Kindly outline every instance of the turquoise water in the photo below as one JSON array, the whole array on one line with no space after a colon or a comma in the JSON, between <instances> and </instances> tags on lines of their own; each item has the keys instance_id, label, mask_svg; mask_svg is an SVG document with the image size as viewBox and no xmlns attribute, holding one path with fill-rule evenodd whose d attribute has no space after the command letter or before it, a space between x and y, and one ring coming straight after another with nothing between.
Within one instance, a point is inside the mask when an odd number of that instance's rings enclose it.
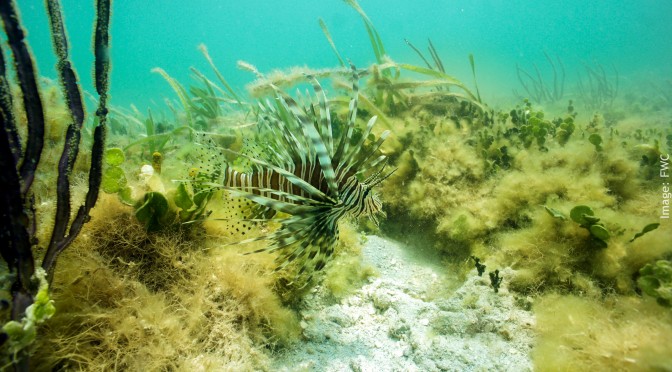
<instances>
[{"instance_id":1,"label":"turquoise water","mask_svg":"<svg viewBox=\"0 0 672 372\"><path fill-rule=\"evenodd\" d=\"M496 102L499 97L510 96L513 89L521 89L516 77L516 64L532 72L535 62L544 73L549 68L543 53L561 57L566 69L568 90L583 70L582 63L597 61L611 73L613 63L623 84L665 80L672 76L672 46L667 39L672 33L672 4L668 1L502 1L451 1L429 0L405 1L361 0L360 4L376 26L390 55L394 60L422 65L421 61L403 41L407 38L424 51L427 38L431 38L446 66L446 71L468 83L472 82L468 59L469 53L474 53L480 88L486 102ZM160 76L149 71L159 66L187 86L190 81L189 67L193 66L205 72L211 72L196 46L205 42L218 68L234 86L241 90L254 76L235 67L238 60L250 62L263 72L304 64L314 68L334 66L338 64L318 24L319 17L325 21L341 54L361 67L375 61L366 32L357 13L339 0L317 1L265 0L235 1L194 0L190 1L117 1L113 3L112 28L112 62L111 93L113 105L127 107L133 103L142 111L149 106L164 107L164 97L174 98L172 91ZM64 0L63 5L73 60L78 70L83 88L91 92L91 40L94 1ZM53 60L43 1L21 0L19 4L25 24L29 31L29 41L43 76L54 77Z\"/></svg>"}]
</instances>

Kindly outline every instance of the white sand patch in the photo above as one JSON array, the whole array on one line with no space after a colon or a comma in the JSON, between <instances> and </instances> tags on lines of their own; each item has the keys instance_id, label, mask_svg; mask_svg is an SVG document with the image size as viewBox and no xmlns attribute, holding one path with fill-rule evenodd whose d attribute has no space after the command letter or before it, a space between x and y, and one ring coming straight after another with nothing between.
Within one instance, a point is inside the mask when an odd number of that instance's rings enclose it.
<instances>
[{"instance_id":1,"label":"white sand patch","mask_svg":"<svg viewBox=\"0 0 672 372\"><path fill-rule=\"evenodd\" d=\"M329 295L319 286L305 298L301 315L304 340L275 358L271 370L292 371L482 371L520 371L533 370L529 354L532 347L534 318L532 313L522 309L516 303L528 306L526 301L517 300L506 288L506 278L514 275L511 269L500 270L505 280L498 293L494 293L486 274L479 278L474 269L464 284L448 298L438 298L430 291L440 283L442 275L438 261L413 257L413 252L395 242L376 236L369 236L363 251L364 261L377 269L380 275L373 278L357 292L336 304L329 304Z\"/></svg>"}]
</instances>

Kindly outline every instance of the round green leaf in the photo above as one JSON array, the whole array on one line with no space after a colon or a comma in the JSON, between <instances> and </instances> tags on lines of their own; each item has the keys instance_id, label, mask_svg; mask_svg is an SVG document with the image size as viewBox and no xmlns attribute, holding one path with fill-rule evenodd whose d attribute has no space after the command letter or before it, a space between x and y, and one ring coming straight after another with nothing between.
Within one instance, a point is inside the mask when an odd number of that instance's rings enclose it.
<instances>
[{"instance_id":1,"label":"round green leaf","mask_svg":"<svg viewBox=\"0 0 672 372\"><path fill-rule=\"evenodd\" d=\"M123 150L119 148L110 148L106 150L105 155L105 161L107 165L113 166L117 166L121 165L124 161L125 160L125 156Z\"/></svg>"},{"instance_id":2,"label":"round green leaf","mask_svg":"<svg viewBox=\"0 0 672 372\"><path fill-rule=\"evenodd\" d=\"M158 192L148 192L136 205L135 215L138 220L143 223L148 231L155 231L160 229L169 211L169 205L167 200L164 195Z\"/></svg>"},{"instance_id":3,"label":"round green leaf","mask_svg":"<svg viewBox=\"0 0 672 372\"><path fill-rule=\"evenodd\" d=\"M584 214L583 217L587 224L591 225L595 224L600 221L600 218L597 218L597 217Z\"/></svg>"},{"instance_id":4,"label":"round green leaf","mask_svg":"<svg viewBox=\"0 0 672 372\"><path fill-rule=\"evenodd\" d=\"M601 225L595 224L596 225L591 225L589 229L591 234L597 238L601 240L605 241L609 239L610 235L608 231L605 227Z\"/></svg>"},{"instance_id":5,"label":"round green leaf","mask_svg":"<svg viewBox=\"0 0 672 372\"><path fill-rule=\"evenodd\" d=\"M102 188L104 192L109 193L116 193L122 189L126 186L127 182L123 169L117 166L112 166L107 168L103 174L102 181Z\"/></svg>"},{"instance_id":6,"label":"round green leaf","mask_svg":"<svg viewBox=\"0 0 672 372\"><path fill-rule=\"evenodd\" d=\"M132 197L132 189L128 186L125 187L118 191L118 194L119 198L122 202L123 203L127 205L132 206L136 203L135 202Z\"/></svg>"},{"instance_id":7,"label":"round green leaf","mask_svg":"<svg viewBox=\"0 0 672 372\"><path fill-rule=\"evenodd\" d=\"M580 205L575 207L570 211L570 218L577 223L581 224L585 224L587 221L585 217L584 218L585 215L589 216L593 216L594 214L593 210L589 207L584 205Z\"/></svg>"},{"instance_id":8,"label":"round green leaf","mask_svg":"<svg viewBox=\"0 0 672 372\"><path fill-rule=\"evenodd\" d=\"M594 133L589 136L589 142L596 146L598 146L601 144L602 140L601 136L597 134Z\"/></svg>"}]
</instances>

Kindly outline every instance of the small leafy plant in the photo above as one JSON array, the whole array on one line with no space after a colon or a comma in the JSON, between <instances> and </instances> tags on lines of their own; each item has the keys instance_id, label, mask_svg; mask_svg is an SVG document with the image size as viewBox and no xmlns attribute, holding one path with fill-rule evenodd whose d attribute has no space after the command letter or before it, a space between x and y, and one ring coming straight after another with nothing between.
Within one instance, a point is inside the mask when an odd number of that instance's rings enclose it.
<instances>
[{"instance_id":1,"label":"small leafy plant","mask_svg":"<svg viewBox=\"0 0 672 372\"><path fill-rule=\"evenodd\" d=\"M597 152L601 152L603 149L601 145L602 143L602 138L599 134L595 133L594 133L590 135L588 139L590 143L594 145Z\"/></svg>"},{"instance_id":2,"label":"small leafy plant","mask_svg":"<svg viewBox=\"0 0 672 372\"><path fill-rule=\"evenodd\" d=\"M2 326L2 333L6 334L10 354L12 355L13 360L16 360L19 353L29 347L35 340L37 336L37 325L41 324L53 316L56 310L52 300L49 295L49 286L46 271L42 268L38 266L32 279L39 282L39 288L32 304L27 307L25 311L25 316L19 321L11 320Z\"/></svg>"},{"instance_id":3,"label":"small leafy plant","mask_svg":"<svg viewBox=\"0 0 672 372\"><path fill-rule=\"evenodd\" d=\"M145 227L147 231L157 231L168 225L172 224L175 219L175 213L170 209L168 201L162 193L158 192L149 192L144 195L142 199L135 204L135 216Z\"/></svg>"},{"instance_id":4,"label":"small leafy plant","mask_svg":"<svg viewBox=\"0 0 672 372\"><path fill-rule=\"evenodd\" d=\"M131 196L131 189L127 184L127 179L124 171L121 166L125 160L125 156L123 150L119 148L110 148L105 151L104 160L106 166L102 176L102 180L101 187L105 193L114 194L118 194L120 200L125 204L132 205L133 203Z\"/></svg>"},{"instance_id":5,"label":"small leafy plant","mask_svg":"<svg viewBox=\"0 0 672 372\"><path fill-rule=\"evenodd\" d=\"M141 200L135 204L135 216L145 227L149 231L158 231L178 224L191 223L201 218L206 212L206 206L210 199L213 193L211 189L206 189L194 192L187 183L181 181L174 193L168 193L168 197L161 192L154 191L146 193ZM167 198L172 196L172 204Z\"/></svg>"},{"instance_id":6,"label":"small leafy plant","mask_svg":"<svg viewBox=\"0 0 672 372\"><path fill-rule=\"evenodd\" d=\"M561 146L564 146L568 141L572 133L574 132L575 128L574 120L574 116L570 114L563 119L556 119L554 122L557 128L556 133L556 139Z\"/></svg>"},{"instance_id":7,"label":"small leafy plant","mask_svg":"<svg viewBox=\"0 0 672 372\"><path fill-rule=\"evenodd\" d=\"M475 262L475 268L477 269L478 275L478 276L482 276L483 272L484 273L486 267L487 266L481 263L480 264L480 259L474 256L471 256L471 257Z\"/></svg>"},{"instance_id":8,"label":"small leafy plant","mask_svg":"<svg viewBox=\"0 0 672 372\"><path fill-rule=\"evenodd\" d=\"M489 276L491 283L491 285L496 293L498 293L499 288L503 280L503 278L499 276L499 270L495 270L494 272L489 272Z\"/></svg>"},{"instance_id":9,"label":"small leafy plant","mask_svg":"<svg viewBox=\"0 0 672 372\"><path fill-rule=\"evenodd\" d=\"M206 206L212 195L212 189L206 189L194 192L189 183L181 182L177 188L174 198L175 205L180 209L178 215L181 222L185 223L197 220L203 216L206 212Z\"/></svg>"},{"instance_id":10,"label":"small leafy plant","mask_svg":"<svg viewBox=\"0 0 672 372\"><path fill-rule=\"evenodd\" d=\"M659 260L653 264L648 264L641 268L639 271L640 276L637 281L638 287L646 294L655 298L660 305L667 307L672 307L672 262L665 260Z\"/></svg>"},{"instance_id":11,"label":"small leafy plant","mask_svg":"<svg viewBox=\"0 0 672 372\"><path fill-rule=\"evenodd\" d=\"M559 144L563 146L567 143L570 137L575 130L575 126L574 119L576 115L573 111L569 113L563 118L558 118L551 120L547 119L543 110L534 110L530 101L525 99L522 106L518 106L509 113L513 127L506 130L503 136L517 143L516 138L524 148L529 148L534 143L536 143L540 151L548 151L547 141L554 139Z\"/></svg>"},{"instance_id":12,"label":"small leafy plant","mask_svg":"<svg viewBox=\"0 0 672 372\"><path fill-rule=\"evenodd\" d=\"M632 242L637 239L649 232L653 231L659 227L660 223L653 223L646 225L642 230L642 231L635 234L633 238L628 241Z\"/></svg>"},{"instance_id":13,"label":"small leafy plant","mask_svg":"<svg viewBox=\"0 0 672 372\"><path fill-rule=\"evenodd\" d=\"M593 210L589 207L584 205L580 205L573 208L570 212L570 218L581 226L589 231L594 245L599 248L607 248L607 241L610 237L610 234L604 225L599 223L600 218L595 217Z\"/></svg>"}]
</instances>

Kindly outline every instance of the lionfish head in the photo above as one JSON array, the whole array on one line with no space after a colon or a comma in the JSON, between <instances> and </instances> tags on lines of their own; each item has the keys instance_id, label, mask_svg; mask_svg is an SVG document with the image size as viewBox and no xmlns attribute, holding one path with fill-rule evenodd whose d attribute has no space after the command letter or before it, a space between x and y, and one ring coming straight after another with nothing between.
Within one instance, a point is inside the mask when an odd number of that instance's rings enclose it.
<instances>
[{"instance_id":1,"label":"lionfish head","mask_svg":"<svg viewBox=\"0 0 672 372\"><path fill-rule=\"evenodd\" d=\"M385 164L383 166L375 173L362 182L357 182L355 194L360 195L360 199L358 203L351 203L352 207L351 214L355 217L368 217L377 227L379 224L378 215L386 216L386 215L382 208L382 203L377 192L373 189L397 170L396 168L389 172L384 174Z\"/></svg>"}]
</instances>

